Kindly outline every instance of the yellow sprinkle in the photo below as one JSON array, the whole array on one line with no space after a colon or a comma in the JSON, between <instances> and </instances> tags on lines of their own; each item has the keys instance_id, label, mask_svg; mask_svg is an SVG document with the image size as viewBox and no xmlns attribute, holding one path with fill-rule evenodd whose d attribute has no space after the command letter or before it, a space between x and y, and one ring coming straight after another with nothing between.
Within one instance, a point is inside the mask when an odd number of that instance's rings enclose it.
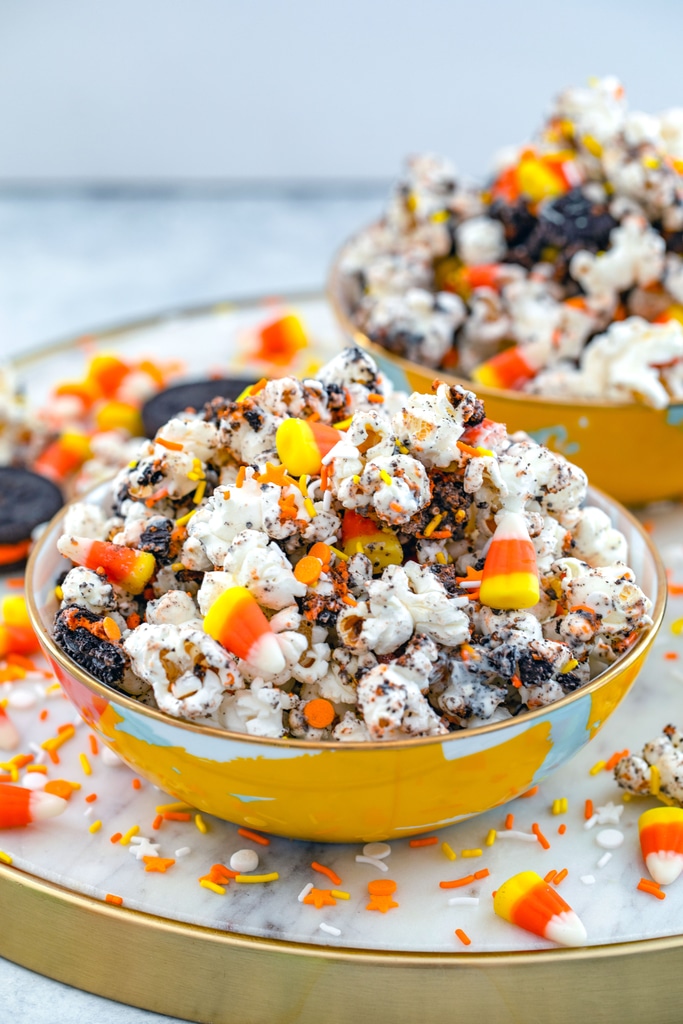
<instances>
[{"instance_id":1,"label":"yellow sprinkle","mask_svg":"<svg viewBox=\"0 0 683 1024\"><path fill-rule=\"evenodd\" d=\"M47 774L47 767L44 765L28 765L26 769L27 773L36 773Z\"/></svg>"},{"instance_id":2,"label":"yellow sprinkle","mask_svg":"<svg viewBox=\"0 0 683 1024\"><path fill-rule=\"evenodd\" d=\"M102 820L97 820L91 824L89 828L89 832L93 834L99 831L102 827Z\"/></svg>"},{"instance_id":3,"label":"yellow sprinkle","mask_svg":"<svg viewBox=\"0 0 683 1024\"><path fill-rule=\"evenodd\" d=\"M360 484L360 476L356 474L356 475L353 476L353 483L357 485Z\"/></svg>"},{"instance_id":4,"label":"yellow sprinkle","mask_svg":"<svg viewBox=\"0 0 683 1024\"><path fill-rule=\"evenodd\" d=\"M192 481L199 481L205 478L201 475L200 475L193 471L191 471L186 474L188 479Z\"/></svg>"},{"instance_id":5,"label":"yellow sprinkle","mask_svg":"<svg viewBox=\"0 0 683 1024\"><path fill-rule=\"evenodd\" d=\"M424 537L428 538L433 533L444 518L444 513L436 514L432 519L427 525L423 531Z\"/></svg>"},{"instance_id":6,"label":"yellow sprinkle","mask_svg":"<svg viewBox=\"0 0 683 1024\"><path fill-rule=\"evenodd\" d=\"M395 444L401 454L407 454L409 453L409 449L404 445L400 442L396 441Z\"/></svg>"},{"instance_id":7,"label":"yellow sprinkle","mask_svg":"<svg viewBox=\"0 0 683 1024\"><path fill-rule=\"evenodd\" d=\"M330 550L339 558L343 561L348 561L349 557L346 553L337 548L333 546L330 546Z\"/></svg>"},{"instance_id":8,"label":"yellow sprinkle","mask_svg":"<svg viewBox=\"0 0 683 1024\"><path fill-rule=\"evenodd\" d=\"M387 486L391 486L393 484L393 480L387 471L382 469L380 472L380 477Z\"/></svg>"},{"instance_id":9,"label":"yellow sprinkle","mask_svg":"<svg viewBox=\"0 0 683 1024\"><path fill-rule=\"evenodd\" d=\"M307 512L311 518L317 517L317 512L310 497L304 500L304 507Z\"/></svg>"},{"instance_id":10,"label":"yellow sprinkle","mask_svg":"<svg viewBox=\"0 0 683 1024\"><path fill-rule=\"evenodd\" d=\"M630 802L632 798L631 794L627 792L625 792L622 796L623 803L624 802Z\"/></svg>"},{"instance_id":11,"label":"yellow sprinkle","mask_svg":"<svg viewBox=\"0 0 683 1024\"><path fill-rule=\"evenodd\" d=\"M655 169L660 166L659 161L654 155L645 155L642 159L642 165L646 168L651 169Z\"/></svg>"},{"instance_id":12,"label":"yellow sprinkle","mask_svg":"<svg viewBox=\"0 0 683 1024\"><path fill-rule=\"evenodd\" d=\"M56 586L54 591L56 599L60 601L63 599L63 591L61 586Z\"/></svg>"},{"instance_id":13,"label":"yellow sprinkle","mask_svg":"<svg viewBox=\"0 0 683 1024\"><path fill-rule=\"evenodd\" d=\"M85 775L90 776L92 773L92 769L86 754L82 752L79 756L79 760L83 771Z\"/></svg>"},{"instance_id":14,"label":"yellow sprinkle","mask_svg":"<svg viewBox=\"0 0 683 1024\"><path fill-rule=\"evenodd\" d=\"M452 861L457 859L457 854L448 843L444 842L441 845L441 849L444 854L448 859Z\"/></svg>"},{"instance_id":15,"label":"yellow sprinkle","mask_svg":"<svg viewBox=\"0 0 683 1024\"><path fill-rule=\"evenodd\" d=\"M596 775L605 768L606 761L602 760L595 763L588 773L591 775Z\"/></svg>"},{"instance_id":16,"label":"yellow sprinkle","mask_svg":"<svg viewBox=\"0 0 683 1024\"><path fill-rule=\"evenodd\" d=\"M136 459L132 459L129 463L127 468L134 469L138 465L138 461Z\"/></svg>"},{"instance_id":17,"label":"yellow sprinkle","mask_svg":"<svg viewBox=\"0 0 683 1024\"><path fill-rule=\"evenodd\" d=\"M582 141L585 148L593 155L597 157L600 157L602 153L602 146L592 135L587 134L583 136Z\"/></svg>"},{"instance_id":18,"label":"yellow sprinkle","mask_svg":"<svg viewBox=\"0 0 683 1024\"><path fill-rule=\"evenodd\" d=\"M205 879L200 879L200 886L213 892L220 895L224 895L226 891L226 888L210 881L211 880Z\"/></svg>"},{"instance_id":19,"label":"yellow sprinkle","mask_svg":"<svg viewBox=\"0 0 683 1024\"><path fill-rule=\"evenodd\" d=\"M206 481L202 480L199 484L194 494L193 499L193 503L198 505L203 499L205 493L206 487Z\"/></svg>"},{"instance_id":20,"label":"yellow sprinkle","mask_svg":"<svg viewBox=\"0 0 683 1024\"><path fill-rule=\"evenodd\" d=\"M195 814L194 821L195 825L200 832L204 834L208 834L208 827L203 819L200 814Z\"/></svg>"},{"instance_id":21,"label":"yellow sprinkle","mask_svg":"<svg viewBox=\"0 0 683 1024\"><path fill-rule=\"evenodd\" d=\"M45 689L46 695L62 691L61 690L61 683L54 683Z\"/></svg>"},{"instance_id":22,"label":"yellow sprinkle","mask_svg":"<svg viewBox=\"0 0 683 1024\"><path fill-rule=\"evenodd\" d=\"M180 518L176 520L176 526L184 526L196 513L197 509L194 509L189 512Z\"/></svg>"},{"instance_id":23,"label":"yellow sprinkle","mask_svg":"<svg viewBox=\"0 0 683 1024\"><path fill-rule=\"evenodd\" d=\"M497 830L491 829L488 833L485 842L485 846L491 846L495 843L497 836Z\"/></svg>"},{"instance_id":24,"label":"yellow sprinkle","mask_svg":"<svg viewBox=\"0 0 683 1024\"><path fill-rule=\"evenodd\" d=\"M203 467L200 459L194 456L193 461L193 471L199 475L200 479L203 478L204 474Z\"/></svg>"},{"instance_id":25,"label":"yellow sprinkle","mask_svg":"<svg viewBox=\"0 0 683 1024\"><path fill-rule=\"evenodd\" d=\"M683 618L679 618L671 623L671 632L675 635L681 635L683 632Z\"/></svg>"},{"instance_id":26,"label":"yellow sprinkle","mask_svg":"<svg viewBox=\"0 0 683 1024\"><path fill-rule=\"evenodd\" d=\"M649 786L651 795L660 795L661 779L659 768L655 765L650 765L650 781Z\"/></svg>"},{"instance_id":27,"label":"yellow sprinkle","mask_svg":"<svg viewBox=\"0 0 683 1024\"><path fill-rule=\"evenodd\" d=\"M353 553L363 553L364 549L362 542L360 540L356 540L354 545L355 547L355 552Z\"/></svg>"},{"instance_id":28,"label":"yellow sprinkle","mask_svg":"<svg viewBox=\"0 0 683 1024\"><path fill-rule=\"evenodd\" d=\"M572 671L577 667L579 663L576 659L570 659L565 666L561 669L561 674L566 674Z\"/></svg>"},{"instance_id":29,"label":"yellow sprinkle","mask_svg":"<svg viewBox=\"0 0 683 1024\"><path fill-rule=\"evenodd\" d=\"M234 880L239 883L260 883L273 881L279 879L279 875L276 871L272 873L260 875L237 875Z\"/></svg>"},{"instance_id":30,"label":"yellow sprinkle","mask_svg":"<svg viewBox=\"0 0 683 1024\"><path fill-rule=\"evenodd\" d=\"M677 806L675 800L671 797L665 794L660 791L656 794L658 799L669 806Z\"/></svg>"},{"instance_id":31,"label":"yellow sprinkle","mask_svg":"<svg viewBox=\"0 0 683 1024\"><path fill-rule=\"evenodd\" d=\"M562 814L567 812L568 808L567 798L558 798L553 801L552 810L553 815L557 815Z\"/></svg>"},{"instance_id":32,"label":"yellow sprinkle","mask_svg":"<svg viewBox=\"0 0 683 1024\"><path fill-rule=\"evenodd\" d=\"M308 498L308 484L309 476L306 474L302 474L299 478L299 488L304 498Z\"/></svg>"},{"instance_id":33,"label":"yellow sprinkle","mask_svg":"<svg viewBox=\"0 0 683 1024\"><path fill-rule=\"evenodd\" d=\"M155 809L157 814L162 814L165 812L188 812L194 810L191 806L183 802L176 802L162 805L157 805Z\"/></svg>"},{"instance_id":34,"label":"yellow sprinkle","mask_svg":"<svg viewBox=\"0 0 683 1024\"><path fill-rule=\"evenodd\" d=\"M181 562L176 562L171 565L172 571L176 573L184 570L184 564Z\"/></svg>"},{"instance_id":35,"label":"yellow sprinkle","mask_svg":"<svg viewBox=\"0 0 683 1024\"><path fill-rule=\"evenodd\" d=\"M430 220L435 223L440 223L448 220L450 215L450 211L446 210L435 211L430 217Z\"/></svg>"},{"instance_id":36,"label":"yellow sprinkle","mask_svg":"<svg viewBox=\"0 0 683 1024\"><path fill-rule=\"evenodd\" d=\"M443 565L447 564L447 559L445 554L441 551L436 551L436 560L439 564L443 564Z\"/></svg>"},{"instance_id":37,"label":"yellow sprinkle","mask_svg":"<svg viewBox=\"0 0 683 1024\"><path fill-rule=\"evenodd\" d=\"M336 890L331 890L330 893L331 896L337 899L347 900L350 899L350 894L347 892Z\"/></svg>"},{"instance_id":38,"label":"yellow sprinkle","mask_svg":"<svg viewBox=\"0 0 683 1024\"><path fill-rule=\"evenodd\" d=\"M10 865L13 863L12 857L8 854L1 850L0 851L0 862Z\"/></svg>"},{"instance_id":39,"label":"yellow sprinkle","mask_svg":"<svg viewBox=\"0 0 683 1024\"><path fill-rule=\"evenodd\" d=\"M334 424L335 429L342 430L346 430L352 424L353 417L351 416L346 419L341 421Z\"/></svg>"},{"instance_id":40,"label":"yellow sprinkle","mask_svg":"<svg viewBox=\"0 0 683 1024\"><path fill-rule=\"evenodd\" d=\"M461 851L461 856L467 858L477 857L481 856L483 852L482 849L476 848L478 849L469 849Z\"/></svg>"},{"instance_id":41,"label":"yellow sprinkle","mask_svg":"<svg viewBox=\"0 0 683 1024\"><path fill-rule=\"evenodd\" d=\"M129 845L132 837L138 834L140 830L140 826L134 825L123 835L119 841L121 846L125 846Z\"/></svg>"},{"instance_id":42,"label":"yellow sprinkle","mask_svg":"<svg viewBox=\"0 0 683 1024\"><path fill-rule=\"evenodd\" d=\"M49 751L52 750L56 750L60 747L75 735L75 728L71 726L55 736L48 739L41 743L41 748Z\"/></svg>"},{"instance_id":43,"label":"yellow sprinkle","mask_svg":"<svg viewBox=\"0 0 683 1024\"><path fill-rule=\"evenodd\" d=\"M67 780L63 780L68 782L68 783L74 791L80 790L82 788L80 783L72 781Z\"/></svg>"}]
</instances>

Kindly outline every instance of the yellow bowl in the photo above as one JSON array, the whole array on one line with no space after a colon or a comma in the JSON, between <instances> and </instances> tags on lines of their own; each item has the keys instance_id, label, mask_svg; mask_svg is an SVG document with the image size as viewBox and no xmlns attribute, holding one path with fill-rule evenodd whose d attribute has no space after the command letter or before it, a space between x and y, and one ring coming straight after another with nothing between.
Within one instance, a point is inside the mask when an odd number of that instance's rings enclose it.
<instances>
[{"instance_id":1,"label":"yellow bowl","mask_svg":"<svg viewBox=\"0 0 683 1024\"><path fill-rule=\"evenodd\" d=\"M683 498L683 402L675 403L660 411L637 403L601 402L597 400L554 398L489 387L438 369L427 367L395 355L371 340L352 323L351 316L353 305L352 290L340 270L344 247L334 261L328 283L328 296L341 327L358 345L370 352L382 371L395 387L405 391L430 392L435 378L473 390L484 401L487 417L506 424L509 432L524 430L537 441L562 454L584 469L591 483L625 504L640 505L655 501Z\"/></svg>"},{"instance_id":2,"label":"yellow bowl","mask_svg":"<svg viewBox=\"0 0 683 1024\"><path fill-rule=\"evenodd\" d=\"M438 737L377 743L342 743L260 738L184 722L147 707L95 680L56 645L50 631L56 609L55 580L68 563L57 551L64 510L51 523L34 548L27 569L27 597L32 623L54 672L83 719L123 761L154 784L197 809L238 824L295 839L332 842L368 841L409 836L441 827L499 806L543 780L590 741L632 686L661 623L667 598L664 567L646 532L628 512L599 492L590 492L590 501L604 509L629 540L629 563L654 605L652 629L619 661L586 686L551 705L506 721ZM107 484L94 489L86 500L102 502Z\"/></svg>"}]
</instances>

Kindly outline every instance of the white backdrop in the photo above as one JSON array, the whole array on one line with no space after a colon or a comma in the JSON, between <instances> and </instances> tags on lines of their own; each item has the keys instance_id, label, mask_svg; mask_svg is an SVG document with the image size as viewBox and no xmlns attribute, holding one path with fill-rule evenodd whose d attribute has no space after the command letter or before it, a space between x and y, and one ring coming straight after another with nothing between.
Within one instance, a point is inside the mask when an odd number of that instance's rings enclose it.
<instances>
[{"instance_id":1,"label":"white backdrop","mask_svg":"<svg viewBox=\"0 0 683 1024\"><path fill-rule=\"evenodd\" d=\"M412 3L389 0L159 0L0 0L0 184L19 181L76 182L377 179L393 177L405 153L429 148L446 153L468 174L482 174L494 149L529 136L554 92L568 84L584 82L589 75L611 73L620 76L634 105L649 111L683 103L681 75L682 0L572 0L422 0Z\"/></svg>"}]
</instances>

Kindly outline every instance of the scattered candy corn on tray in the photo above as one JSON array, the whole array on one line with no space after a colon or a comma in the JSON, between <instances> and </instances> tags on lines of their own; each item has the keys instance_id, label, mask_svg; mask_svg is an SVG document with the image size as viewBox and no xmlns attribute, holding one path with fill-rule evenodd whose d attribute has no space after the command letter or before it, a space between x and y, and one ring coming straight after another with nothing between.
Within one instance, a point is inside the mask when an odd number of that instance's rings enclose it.
<instances>
[{"instance_id":1,"label":"scattered candy corn on tray","mask_svg":"<svg viewBox=\"0 0 683 1024\"><path fill-rule=\"evenodd\" d=\"M671 573L668 616L637 684L592 743L541 787L497 810L418 839L364 846L308 844L267 836L259 830L258 807L254 808L253 829L244 830L179 805L121 764L84 726L38 655L33 665L0 661L0 701L19 738L14 750L0 750L0 780L32 788L36 816L45 790L69 797L66 811L21 827L0 829L0 912L3 922L12 921L13 895L29 882L48 883L67 909L73 896L85 897L114 915L128 913L143 931L153 915L197 942L214 940L216 932L240 936L244 941L277 940L285 951L303 943L316 955L352 954L448 954L454 962L476 955L537 952L559 948L551 940L511 924L495 913L493 895L517 872L534 871L571 907L586 929L586 945L598 953L642 951L642 940L683 939L683 877L658 893L637 887L647 872L640 850L637 821L645 809L662 806L653 798L625 799L609 769L619 751L638 752L670 722L683 726L683 576L683 506L661 506L642 513ZM263 304L221 307L87 339L87 351L116 351L125 359L162 352L167 359L192 357L192 373L261 370L254 361L253 330L265 317ZM32 400L44 401L55 380L82 374L85 357L81 343L46 350L19 366ZM300 297L291 301L309 328L310 344L296 354L298 373L327 357L341 342L323 299ZM0 926L0 954L17 959L9 928ZM4 576L0 585L3 596L21 597L21 581ZM47 966L45 972L80 985L79 975ZM112 996L111 986L84 981L83 986ZM116 997L154 1006L124 992ZM154 1008L178 1013L161 1001Z\"/></svg>"}]
</instances>

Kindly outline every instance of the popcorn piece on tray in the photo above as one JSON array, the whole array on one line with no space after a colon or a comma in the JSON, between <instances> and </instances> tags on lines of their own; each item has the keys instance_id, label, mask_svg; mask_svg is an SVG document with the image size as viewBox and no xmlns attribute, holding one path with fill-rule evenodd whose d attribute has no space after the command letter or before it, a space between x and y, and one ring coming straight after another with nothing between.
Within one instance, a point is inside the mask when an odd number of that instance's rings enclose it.
<instances>
[{"instance_id":1,"label":"popcorn piece on tray","mask_svg":"<svg viewBox=\"0 0 683 1024\"><path fill-rule=\"evenodd\" d=\"M645 744L641 755L630 755L621 759L614 768L614 776L618 784L627 791L637 795L653 795L665 803L683 806L683 736L676 726L670 724L664 727L662 735Z\"/></svg>"},{"instance_id":2,"label":"popcorn piece on tray","mask_svg":"<svg viewBox=\"0 0 683 1024\"><path fill-rule=\"evenodd\" d=\"M54 637L71 657L99 679L173 715L251 734L345 741L438 735L550 703L581 686L621 655L651 626L650 603L625 563L626 541L600 510L585 506L586 476L562 457L485 419L483 406L473 393L436 381L434 395L396 395L369 356L351 347L322 368L317 380L278 379L249 388L235 401L213 400L201 411L172 418L117 476L106 508L77 504L69 509L58 549L77 563L63 581Z\"/></svg>"}]
</instances>

